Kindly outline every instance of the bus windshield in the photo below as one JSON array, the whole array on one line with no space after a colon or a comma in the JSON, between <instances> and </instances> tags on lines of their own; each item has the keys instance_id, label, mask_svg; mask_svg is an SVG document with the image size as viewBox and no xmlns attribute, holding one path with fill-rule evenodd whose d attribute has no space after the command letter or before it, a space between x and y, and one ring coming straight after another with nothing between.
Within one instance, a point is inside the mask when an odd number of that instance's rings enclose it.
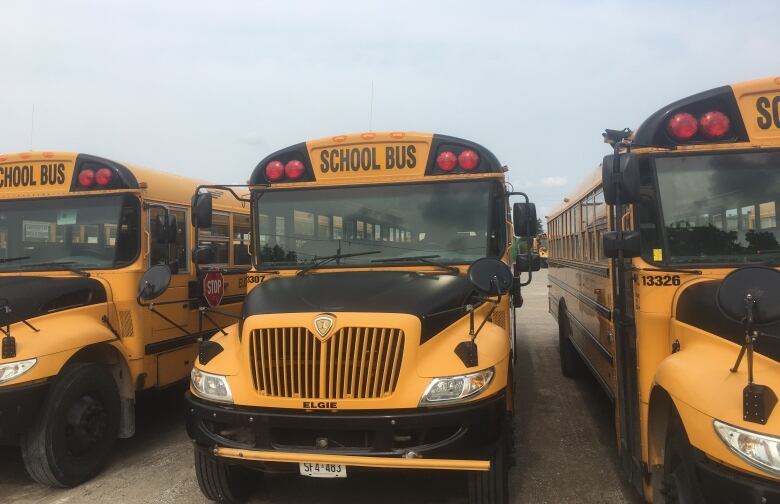
<instances>
[{"instance_id":1,"label":"bus windshield","mask_svg":"<svg viewBox=\"0 0 780 504\"><path fill-rule=\"evenodd\" d=\"M256 195L255 211L260 260L263 268L305 266L321 258L338 254L375 252L369 255L334 260L333 265L366 266L375 265L374 260L423 256L436 257L436 262L467 263L488 255L496 255L503 227L497 224L500 212L491 211L500 199L495 198L499 187L494 181L465 182L451 182L267 191Z\"/></svg>"},{"instance_id":2,"label":"bus windshield","mask_svg":"<svg viewBox=\"0 0 780 504\"><path fill-rule=\"evenodd\" d=\"M137 198L130 195L105 195L99 196L48 198L17 200L0 200L0 272L57 269L63 265L75 268L115 268L129 264L135 260L139 252L140 230L140 207Z\"/></svg>"},{"instance_id":3,"label":"bus windshield","mask_svg":"<svg viewBox=\"0 0 780 504\"><path fill-rule=\"evenodd\" d=\"M749 153L659 157L654 160L657 189L649 172L643 175L644 182L643 195L650 197L639 209L644 240L649 231L657 236L649 236L653 248L666 250L661 254L667 263L703 264L712 263L749 263L772 262L780 260L780 231L777 226L776 208L780 199L780 152ZM647 252L657 260L659 253ZM656 212L660 215L660 219L653 217Z\"/></svg>"}]
</instances>

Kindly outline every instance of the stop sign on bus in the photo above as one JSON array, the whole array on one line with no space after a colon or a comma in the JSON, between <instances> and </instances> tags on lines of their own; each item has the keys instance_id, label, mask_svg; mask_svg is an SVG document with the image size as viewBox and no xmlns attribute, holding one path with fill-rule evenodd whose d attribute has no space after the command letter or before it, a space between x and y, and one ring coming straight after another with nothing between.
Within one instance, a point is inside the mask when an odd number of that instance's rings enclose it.
<instances>
[{"instance_id":1,"label":"stop sign on bus","mask_svg":"<svg viewBox=\"0 0 780 504\"><path fill-rule=\"evenodd\" d=\"M210 271L203 277L203 296L209 306L214 307L220 304L224 295L224 278L221 272L217 271Z\"/></svg>"}]
</instances>

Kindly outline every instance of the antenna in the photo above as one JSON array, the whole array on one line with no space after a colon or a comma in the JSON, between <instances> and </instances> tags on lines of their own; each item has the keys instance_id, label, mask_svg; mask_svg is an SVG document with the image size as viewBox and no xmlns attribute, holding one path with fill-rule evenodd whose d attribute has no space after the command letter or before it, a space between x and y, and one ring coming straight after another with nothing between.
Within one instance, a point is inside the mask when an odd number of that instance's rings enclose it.
<instances>
[{"instance_id":1,"label":"antenna","mask_svg":"<svg viewBox=\"0 0 780 504\"><path fill-rule=\"evenodd\" d=\"M370 104L369 126L367 130L372 131L373 110L374 94L374 82L372 79L371 83Z\"/></svg>"},{"instance_id":2,"label":"antenna","mask_svg":"<svg viewBox=\"0 0 780 504\"><path fill-rule=\"evenodd\" d=\"M31 117L30 138L30 149L28 150L32 151L33 149L33 140L34 128L35 106L33 102L32 107Z\"/></svg>"}]
</instances>

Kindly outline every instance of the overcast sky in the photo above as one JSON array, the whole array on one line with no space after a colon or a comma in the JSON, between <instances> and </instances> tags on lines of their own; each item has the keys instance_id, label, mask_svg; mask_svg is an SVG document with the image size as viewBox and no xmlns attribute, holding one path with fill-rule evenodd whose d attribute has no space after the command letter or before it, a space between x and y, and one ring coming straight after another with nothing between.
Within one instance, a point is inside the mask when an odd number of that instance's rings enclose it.
<instances>
[{"instance_id":1,"label":"overcast sky","mask_svg":"<svg viewBox=\"0 0 780 504\"><path fill-rule=\"evenodd\" d=\"M604 128L636 127L647 116L670 101L723 84L780 74L780 1L595 2L387 1L270 2L186 1L70 1L0 0L0 153L31 149L31 119L34 104L33 150L74 150L226 183L244 183L257 162L271 151L312 138L371 129L432 131L475 140L493 151L509 168L514 188L528 191L544 215L609 153L600 136ZM374 90L373 117L370 121L372 81Z\"/></svg>"}]
</instances>

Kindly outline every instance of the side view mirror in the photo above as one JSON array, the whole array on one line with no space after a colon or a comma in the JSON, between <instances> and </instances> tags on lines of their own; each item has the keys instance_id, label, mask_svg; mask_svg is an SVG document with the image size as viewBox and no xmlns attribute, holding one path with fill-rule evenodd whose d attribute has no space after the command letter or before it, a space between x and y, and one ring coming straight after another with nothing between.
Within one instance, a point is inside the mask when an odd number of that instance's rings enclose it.
<instances>
[{"instance_id":1,"label":"side view mirror","mask_svg":"<svg viewBox=\"0 0 780 504\"><path fill-rule=\"evenodd\" d=\"M178 231L178 225L176 216L172 214L168 214L166 219L165 213L157 216L155 221L154 238L158 244L171 244L176 242Z\"/></svg>"},{"instance_id":2,"label":"side view mirror","mask_svg":"<svg viewBox=\"0 0 780 504\"><path fill-rule=\"evenodd\" d=\"M625 231L621 232L615 231L611 231L603 234L603 250L606 257L613 259L618 258L620 249L622 250L624 258L640 257L641 253L641 234L637 231Z\"/></svg>"},{"instance_id":3,"label":"side view mirror","mask_svg":"<svg viewBox=\"0 0 780 504\"><path fill-rule=\"evenodd\" d=\"M538 221L537 220L535 204L531 203L518 203L513 204L513 219L514 235L518 237L525 237L534 236L538 233L537 226Z\"/></svg>"},{"instance_id":4,"label":"side view mirror","mask_svg":"<svg viewBox=\"0 0 780 504\"><path fill-rule=\"evenodd\" d=\"M210 228L212 224L212 194L208 192L194 194L191 201L192 213L192 225L196 228Z\"/></svg>"},{"instance_id":5,"label":"side view mirror","mask_svg":"<svg viewBox=\"0 0 780 504\"><path fill-rule=\"evenodd\" d=\"M137 299L144 301L150 301L157 298L166 291L169 286L171 278L171 271L168 265L160 264L151 267L144 273L139 283L137 291Z\"/></svg>"},{"instance_id":6,"label":"side view mirror","mask_svg":"<svg viewBox=\"0 0 780 504\"><path fill-rule=\"evenodd\" d=\"M515 261L515 273L529 272L535 272L541 270L541 260L539 254L531 254L530 263L529 260L528 254L517 254Z\"/></svg>"},{"instance_id":7,"label":"side view mirror","mask_svg":"<svg viewBox=\"0 0 780 504\"><path fill-rule=\"evenodd\" d=\"M615 155L608 155L603 158L602 165L602 178L605 203L613 206L616 202L616 184L619 185L622 204L630 204L638 201L640 191L638 158L634 155L629 153L619 154L619 164L620 174L615 174L614 169Z\"/></svg>"},{"instance_id":8,"label":"side view mirror","mask_svg":"<svg viewBox=\"0 0 780 504\"><path fill-rule=\"evenodd\" d=\"M780 272L772 268L761 266L748 266L733 271L727 275L721 283L717 293L717 304L724 315L733 321L740 323L746 320L746 299L753 299L752 316L752 324L758 326L768 325L780 321Z\"/></svg>"},{"instance_id":9,"label":"side view mirror","mask_svg":"<svg viewBox=\"0 0 780 504\"><path fill-rule=\"evenodd\" d=\"M467 274L468 279L478 292L487 295L493 296L506 294L511 288L513 281L512 273L509 267L504 263L496 258L484 257L473 262L469 268Z\"/></svg>"},{"instance_id":10,"label":"side view mirror","mask_svg":"<svg viewBox=\"0 0 780 504\"><path fill-rule=\"evenodd\" d=\"M192 255L194 263L199 265L202 264L210 264L215 262L216 258L215 253L213 248L209 246L199 246L194 250Z\"/></svg>"}]
</instances>

